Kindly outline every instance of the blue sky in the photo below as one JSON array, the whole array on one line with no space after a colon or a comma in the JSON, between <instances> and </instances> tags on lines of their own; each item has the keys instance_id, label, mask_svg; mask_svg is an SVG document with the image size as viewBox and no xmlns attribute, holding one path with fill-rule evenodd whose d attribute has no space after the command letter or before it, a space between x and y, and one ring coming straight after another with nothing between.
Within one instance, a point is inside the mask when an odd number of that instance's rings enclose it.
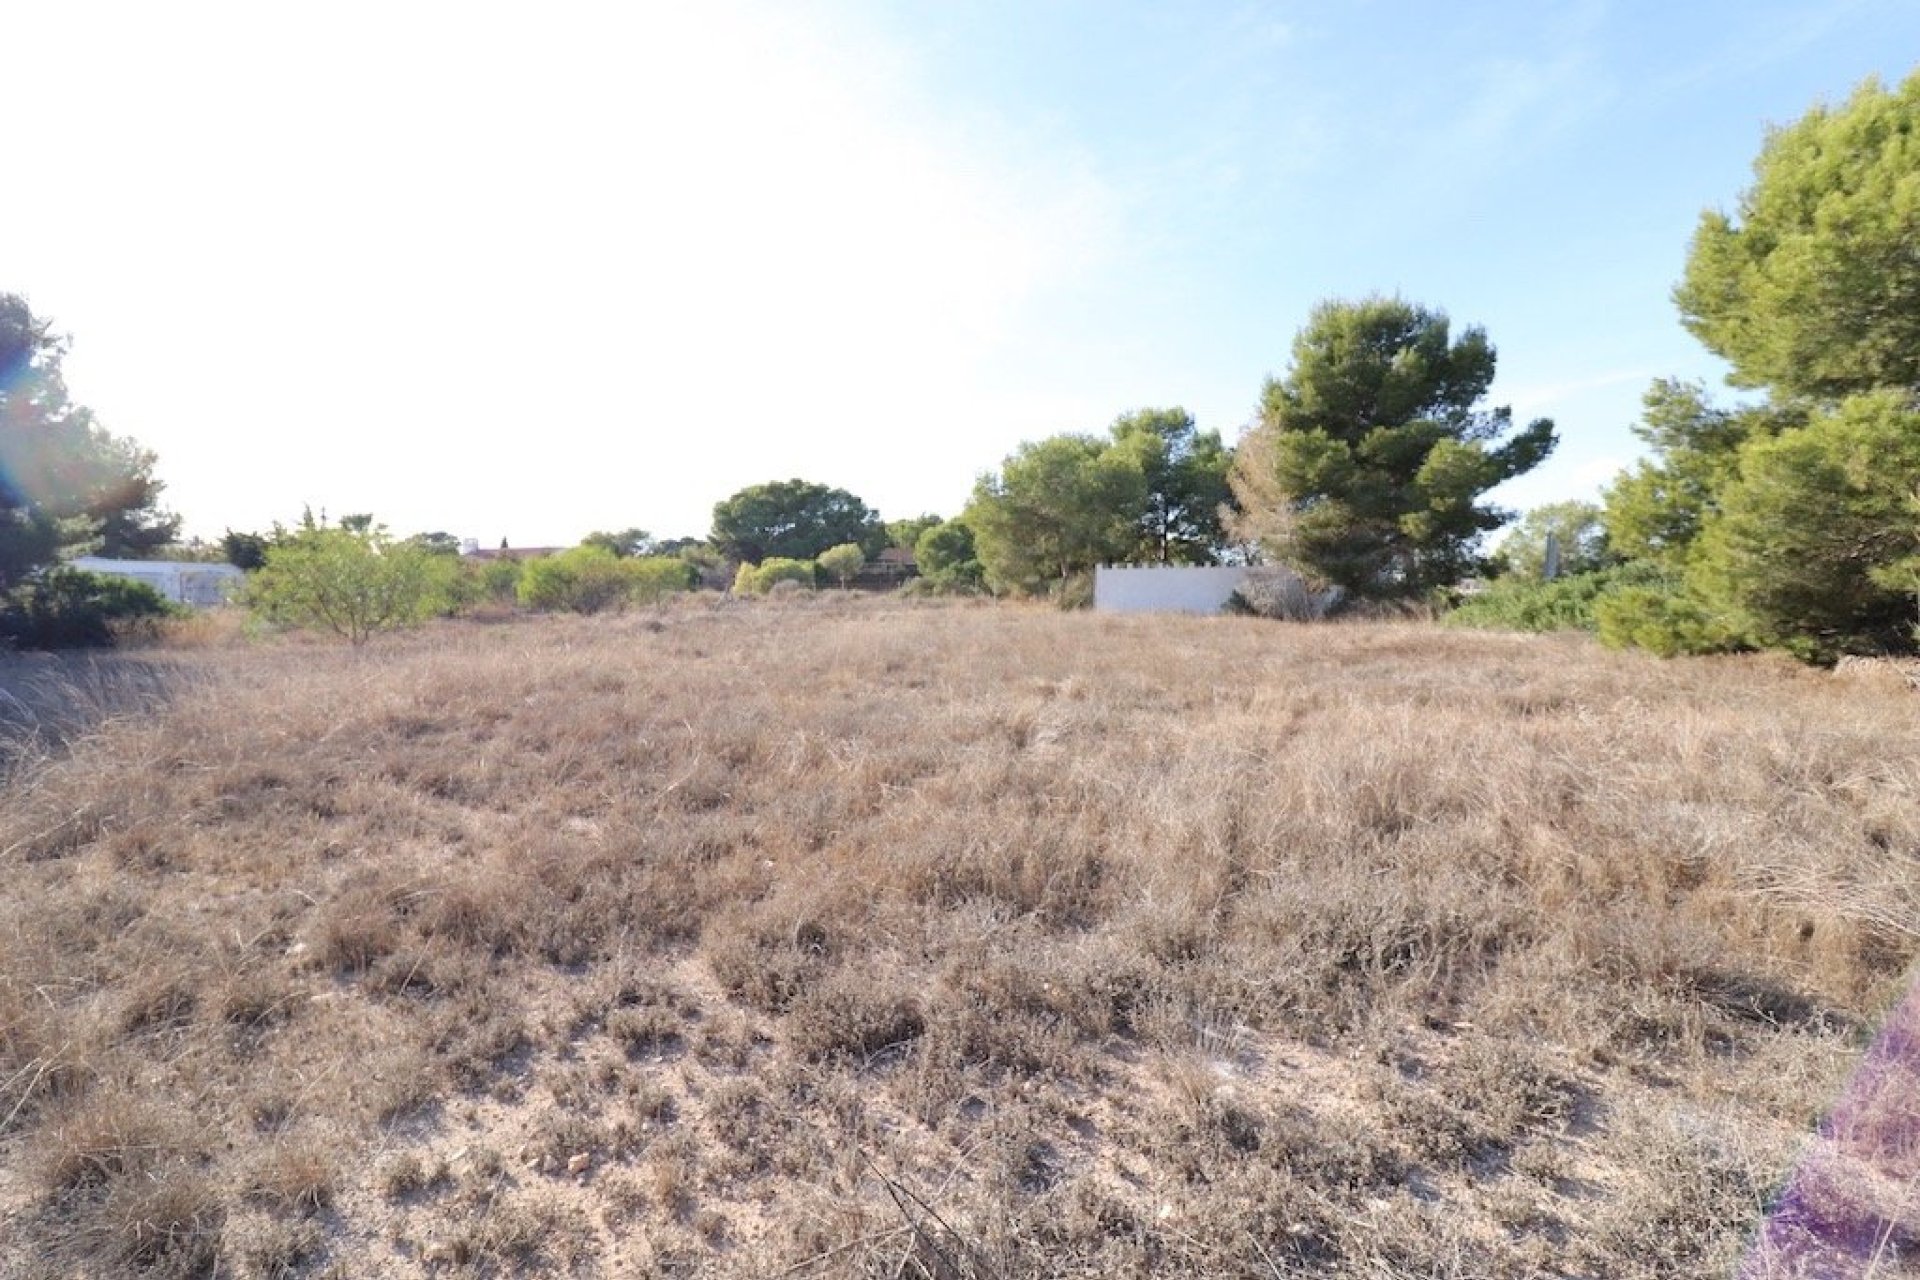
<instances>
[{"instance_id":1,"label":"blue sky","mask_svg":"<svg viewBox=\"0 0 1920 1280\"><path fill-rule=\"evenodd\" d=\"M1103 428L1122 411L1178 403L1234 439L1317 300L1392 292L1487 328L1502 357L1492 400L1559 423L1559 455L1499 495L1512 507L1594 493L1637 449L1628 427L1653 376L1720 377L1668 301L1699 212L1735 204L1767 126L1915 67L1920 9L1909 1L1694 3L917 3L847 0L520 6L343 3L309 10L186 1L170 6L15 6L3 11L24 100L44 113L9 146L13 197L0 206L0 289L21 292L74 338L69 383L110 427L157 450L171 500L203 535L296 518L302 505L376 513L400 532L440 528L487 542L569 543L596 526L703 534L713 502L748 483L797 475L852 489L889 516L958 510L973 480L1026 438Z\"/></svg>"}]
</instances>

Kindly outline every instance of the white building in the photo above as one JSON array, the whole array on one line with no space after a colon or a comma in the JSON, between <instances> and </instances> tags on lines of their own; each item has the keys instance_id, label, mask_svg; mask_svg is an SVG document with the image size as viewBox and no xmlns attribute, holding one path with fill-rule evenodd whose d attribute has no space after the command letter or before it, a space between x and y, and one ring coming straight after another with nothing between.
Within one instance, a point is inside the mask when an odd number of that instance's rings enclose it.
<instances>
[{"instance_id":1,"label":"white building","mask_svg":"<svg viewBox=\"0 0 1920 1280\"><path fill-rule=\"evenodd\" d=\"M151 587L170 602L203 607L225 604L244 580L244 572L230 564L214 563L110 559L87 556L68 561L69 567L91 573L132 579Z\"/></svg>"}]
</instances>

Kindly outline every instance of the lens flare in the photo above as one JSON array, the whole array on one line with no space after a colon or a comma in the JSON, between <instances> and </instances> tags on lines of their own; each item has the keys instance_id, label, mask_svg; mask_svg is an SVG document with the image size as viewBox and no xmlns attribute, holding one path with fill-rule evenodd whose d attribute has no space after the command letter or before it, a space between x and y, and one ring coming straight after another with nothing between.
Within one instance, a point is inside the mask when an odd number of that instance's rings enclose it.
<instances>
[{"instance_id":1,"label":"lens flare","mask_svg":"<svg viewBox=\"0 0 1920 1280\"><path fill-rule=\"evenodd\" d=\"M1822 1280L1902 1274L1920 1252L1920 980L1916 980L1889 1016L1834 1106L1819 1126L1811 1146L1789 1178L1739 1273L1739 1280L1783 1280L1787 1277L1817 1277Z\"/></svg>"}]
</instances>

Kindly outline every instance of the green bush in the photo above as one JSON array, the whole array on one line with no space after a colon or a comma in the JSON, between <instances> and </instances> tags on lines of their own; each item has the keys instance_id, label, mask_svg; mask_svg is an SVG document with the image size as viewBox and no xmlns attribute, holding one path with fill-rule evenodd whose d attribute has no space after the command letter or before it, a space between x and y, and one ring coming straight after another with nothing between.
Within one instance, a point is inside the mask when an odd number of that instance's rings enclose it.
<instances>
[{"instance_id":1,"label":"green bush","mask_svg":"<svg viewBox=\"0 0 1920 1280\"><path fill-rule=\"evenodd\" d=\"M673 557L622 558L598 545L584 545L550 556L527 561L522 567L517 590L521 605L543 611L566 610L586 614L621 608L630 603L655 601L673 593L688 590L697 579L697 572L684 561Z\"/></svg>"},{"instance_id":2,"label":"green bush","mask_svg":"<svg viewBox=\"0 0 1920 1280\"><path fill-rule=\"evenodd\" d=\"M1640 647L1663 657L1729 651L1748 647L1738 629L1692 594L1677 587L1629 586L1609 593L1596 602L1593 610L1600 641L1612 648Z\"/></svg>"},{"instance_id":3,"label":"green bush","mask_svg":"<svg viewBox=\"0 0 1920 1280\"><path fill-rule=\"evenodd\" d=\"M358 646L378 631L414 626L445 610L454 596L454 583L460 569L455 559L429 551L416 543L391 541L381 529L309 526L268 548L265 566L250 577L243 601L259 615L287 625L331 631Z\"/></svg>"},{"instance_id":4,"label":"green bush","mask_svg":"<svg viewBox=\"0 0 1920 1280\"><path fill-rule=\"evenodd\" d=\"M0 601L0 641L22 648L45 649L111 646L120 631L154 622L180 611L150 586L130 579L89 573L69 568L55 568L19 587Z\"/></svg>"},{"instance_id":5,"label":"green bush","mask_svg":"<svg viewBox=\"0 0 1920 1280\"><path fill-rule=\"evenodd\" d=\"M476 574L484 595L495 603L508 604L517 602L519 585L522 574L522 563L514 557L501 557L480 562Z\"/></svg>"},{"instance_id":6,"label":"green bush","mask_svg":"<svg viewBox=\"0 0 1920 1280\"><path fill-rule=\"evenodd\" d=\"M1687 589L1680 575L1643 561L1546 581L1514 575L1494 580L1484 591L1460 604L1442 619L1450 625L1535 632L1578 630L1594 632L1610 647L1640 647L1664 656L1725 651L1743 646L1738 632Z\"/></svg>"},{"instance_id":7,"label":"green bush","mask_svg":"<svg viewBox=\"0 0 1920 1280\"><path fill-rule=\"evenodd\" d=\"M1494 580L1481 592L1464 600L1442 619L1451 626L1542 632L1561 630L1596 631L1595 603L1607 593L1625 586L1620 570L1603 570L1566 576L1547 581L1517 573Z\"/></svg>"},{"instance_id":8,"label":"green bush","mask_svg":"<svg viewBox=\"0 0 1920 1280\"><path fill-rule=\"evenodd\" d=\"M673 594L687 591L699 586L700 575L698 567L677 556L632 557L624 561L624 571L629 583L629 598L639 603L652 603Z\"/></svg>"},{"instance_id":9,"label":"green bush","mask_svg":"<svg viewBox=\"0 0 1920 1280\"><path fill-rule=\"evenodd\" d=\"M984 589L984 571L978 559L973 531L962 520L955 518L930 527L921 534L913 549L919 576L907 584L903 591L916 596L977 594Z\"/></svg>"},{"instance_id":10,"label":"green bush","mask_svg":"<svg viewBox=\"0 0 1920 1280\"><path fill-rule=\"evenodd\" d=\"M818 575L815 561L776 557L771 557L756 565L742 564L736 574L733 589L736 594L767 594L780 582L792 582L809 589L816 585Z\"/></svg>"},{"instance_id":11,"label":"green bush","mask_svg":"<svg viewBox=\"0 0 1920 1280\"><path fill-rule=\"evenodd\" d=\"M853 543L844 543L830 548L820 553L815 562L821 572L832 577L844 591L854 577L866 566L866 556L860 547Z\"/></svg>"}]
</instances>

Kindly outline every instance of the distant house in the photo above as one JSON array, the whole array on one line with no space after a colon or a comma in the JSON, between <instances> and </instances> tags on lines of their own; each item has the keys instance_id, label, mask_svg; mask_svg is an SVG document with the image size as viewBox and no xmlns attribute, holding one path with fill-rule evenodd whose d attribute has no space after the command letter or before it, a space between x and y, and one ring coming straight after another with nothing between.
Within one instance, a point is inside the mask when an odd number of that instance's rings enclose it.
<instances>
[{"instance_id":1,"label":"distant house","mask_svg":"<svg viewBox=\"0 0 1920 1280\"><path fill-rule=\"evenodd\" d=\"M69 567L90 573L120 577L144 583L170 602L198 607L209 607L226 603L244 580L244 572L231 564L219 563L112 559L87 556L68 561Z\"/></svg>"},{"instance_id":2,"label":"distant house","mask_svg":"<svg viewBox=\"0 0 1920 1280\"><path fill-rule=\"evenodd\" d=\"M855 586L871 590L890 590L919 575L913 551L899 547L887 547L865 564L853 582Z\"/></svg>"}]
</instances>

